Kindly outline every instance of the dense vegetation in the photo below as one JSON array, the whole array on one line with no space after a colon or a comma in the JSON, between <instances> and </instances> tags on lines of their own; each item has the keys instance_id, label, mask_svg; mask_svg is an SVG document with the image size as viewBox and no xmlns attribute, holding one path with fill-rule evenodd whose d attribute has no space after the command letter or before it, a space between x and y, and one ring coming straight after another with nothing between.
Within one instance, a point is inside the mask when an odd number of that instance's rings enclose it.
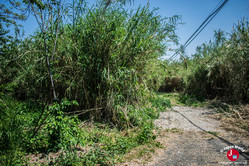
<instances>
[{"instance_id":1,"label":"dense vegetation","mask_svg":"<svg viewBox=\"0 0 249 166\"><path fill-rule=\"evenodd\" d=\"M160 146L154 140L152 119L156 118L161 111L170 106L169 101L159 97L154 97L151 91L155 77L151 77L151 72L155 73L154 66L159 62L158 58L163 54L166 47L165 38L177 42L175 31L179 17L163 18L156 13L156 9L150 10L148 5L133 11L125 8L122 1L115 3L109 3L109 1L98 2L95 6L89 7L82 1L76 1L72 4L63 5L58 1L27 1L28 4L40 27L34 34L22 40L17 36L13 38L6 38L7 32L2 34L4 39L1 48L0 82L1 88L1 131L0 137L1 145L1 165L13 165L20 164L25 161L24 154L55 152L64 151L59 154L66 153L67 158L63 155L55 160L47 160L55 164L62 165L74 164L93 165L97 164L108 165L121 160L123 155L131 149L146 143L155 146ZM104 129L92 126L91 129L87 126L98 122L104 124ZM117 129L128 133L124 135L117 133ZM5 24L5 20L0 20Z\"/></svg>"},{"instance_id":2,"label":"dense vegetation","mask_svg":"<svg viewBox=\"0 0 249 166\"><path fill-rule=\"evenodd\" d=\"M249 45L249 23L247 19L242 19L235 24L231 33L226 33L220 30L214 32L214 40L203 44L196 49L196 53L190 57L185 57L183 54L180 60L169 64L167 71L171 77L178 77L179 79L175 86L180 83L185 94L194 95L197 97L211 99L218 98L228 102L239 103L239 102L248 103L249 97L249 59L248 55L249 53L248 49Z\"/></svg>"},{"instance_id":3,"label":"dense vegetation","mask_svg":"<svg viewBox=\"0 0 249 166\"><path fill-rule=\"evenodd\" d=\"M142 151L153 151L153 147L160 147L159 143L155 141L156 136L153 131L153 119L157 118L160 111L164 111L166 107L170 107L170 101L161 95L157 95L154 91L170 91L175 90L183 92L182 102L186 101L185 95L192 95L199 99L217 97L235 102L248 102L249 93L248 30L248 21L243 20L237 24L228 39L221 30L215 33L215 41L198 47L196 54L189 58L183 55L179 61L172 62L160 60L170 41L177 44L176 28L180 21L178 16L163 18L157 14L156 9L151 10L150 6L141 6L135 10L131 10L124 6L128 1L121 0L113 2L108 0L99 1L91 7L81 0L66 4L56 0L34 1L25 0L20 3L13 3L13 7L20 9L21 13L16 13L2 4L0 16L4 15L7 17L0 17L0 110L0 165L13 165L32 164L27 157L35 158L33 154L47 154L42 164L67 165L110 165L123 161L128 152L138 147L147 146ZM20 38L20 27L15 20L24 20L26 11L31 11L40 26L35 33L25 38ZM8 29L9 25L14 25L16 36L8 36Z\"/></svg>"}]
</instances>

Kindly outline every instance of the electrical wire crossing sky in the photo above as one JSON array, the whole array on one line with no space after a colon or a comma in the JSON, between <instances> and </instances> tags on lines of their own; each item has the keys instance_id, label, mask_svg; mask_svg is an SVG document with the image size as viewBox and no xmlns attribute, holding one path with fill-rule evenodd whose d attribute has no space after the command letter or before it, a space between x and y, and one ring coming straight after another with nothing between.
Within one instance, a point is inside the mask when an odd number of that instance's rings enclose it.
<instances>
[{"instance_id":1,"label":"electrical wire crossing sky","mask_svg":"<svg viewBox=\"0 0 249 166\"><path fill-rule=\"evenodd\" d=\"M229 1L227 0L221 0L217 6L223 1L223 2L219 7L214 9L211 13L202 23L198 28L188 39L182 47L182 49L184 49L185 50L188 45L200 34L203 30L213 19L220 11L226 4ZM169 60L173 60L177 55L179 51L177 49L175 53L175 54L172 55L169 59Z\"/></svg>"},{"instance_id":2,"label":"electrical wire crossing sky","mask_svg":"<svg viewBox=\"0 0 249 166\"><path fill-rule=\"evenodd\" d=\"M213 39L214 31L220 29L226 32L231 32L234 24L237 24L239 20L245 17L247 20L249 15L249 0L231 0L227 1L223 0L150 0L150 7L153 8L159 7L158 13L164 17L168 17L176 15L182 16L183 25L179 25L176 32L179 37L179 43L184 46L186 42L185 53L189 56L195 53L196 47L200 45ZM198 28L205 20L209 16L213 19L206 22L204 29L200 28L200 32L199 30L194 38L190 39L188 43L186 43L190 37ZM133 8L135 9L139 4L146 5L149 0L134 0ZM177 51L167 51L163 59L169 59ZM170 47L176 49L180 47L172 44ZM175 59L180 58L178 54L173 58ZM225 3L223 7L220 6ZM217 13L214 11L218 9ZM210 16L213 12L214 14Z\"/></svg>"}]
</instances>

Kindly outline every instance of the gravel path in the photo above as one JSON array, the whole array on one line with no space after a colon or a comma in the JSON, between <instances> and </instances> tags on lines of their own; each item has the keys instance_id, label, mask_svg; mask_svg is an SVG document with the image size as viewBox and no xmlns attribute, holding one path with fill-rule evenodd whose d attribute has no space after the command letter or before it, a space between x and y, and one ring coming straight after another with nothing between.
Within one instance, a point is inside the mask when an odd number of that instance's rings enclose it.
<instances>
[{"instance_id":1,"label":"gravel path","mask_svg":"<svg viewBox=\"0 0 249 166\"><path fill-rule=\"evenodd\" d=\"M207 117L215 113L212 109L202 108L180 107L174 107L171 111L161 113L160 118L155 121L155 125L164 129L172 129L176 128L182 130L182 132L174 133L169 134L169 138L163 138L166 142L166 147L162 154L154 158L152 162L148 163L148 165L152 166L183 165L181 166L192 165L240 165L249 165L249 138L240 138L231 132L227 132L220 127L220 122L216 120ZM238 150L240 154L238 160L231 162L227 157L227 151L233 148L230 148L221 152L222 149L229 146L237 146L243 148L240 150Z\"/></svg>"},{"instance_id":2,"label":"gravel path","mask_svg":"<svg viewBox=\"0 0 249 166\"><path fill-rule=\"evenodd\" d=\"M220 122L210 118L207 118L208 115L211 115L215 113L212 109L202 108L198 109L196 108L186 107L182 107L176 106L178 107L173 107L172 111L162 112L160 115L159 119L155 120L155 125L160 127L164 129L170 129L175 128L182 129L185 131L201 131L205 130L206 131L223 132L224 131L219 128Z\"/></svg>"}]
</instances>

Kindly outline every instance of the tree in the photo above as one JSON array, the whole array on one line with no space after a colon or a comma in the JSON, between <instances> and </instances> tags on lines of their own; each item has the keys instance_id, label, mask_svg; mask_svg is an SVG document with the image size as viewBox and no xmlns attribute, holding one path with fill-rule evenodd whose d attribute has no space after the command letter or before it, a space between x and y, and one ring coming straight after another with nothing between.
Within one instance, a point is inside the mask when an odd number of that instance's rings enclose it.
<instances>
[{"instance_id":1,"label":"tree","mask_svg":"<svg viewBox=\"0 0 249 166\"><path fill-rule=\"evenodd\" d=\"M55 101L59 101L58 100L55 89L51 68L50 59L52 62L55 53L56 47L59 28L60 28L61 16L62 5L61 0L57 1L58 0L45 0L43 1L34 1L37 3L32 3L31 5L31 9L35 17L40 28L43 40L44 50L44 54L46 57L47 65L48 67L50 80L53 93L53 97ZM53 40L54 41L53 48L52 50L48 48L48 42Z\"/></svg>"}]
</instances>

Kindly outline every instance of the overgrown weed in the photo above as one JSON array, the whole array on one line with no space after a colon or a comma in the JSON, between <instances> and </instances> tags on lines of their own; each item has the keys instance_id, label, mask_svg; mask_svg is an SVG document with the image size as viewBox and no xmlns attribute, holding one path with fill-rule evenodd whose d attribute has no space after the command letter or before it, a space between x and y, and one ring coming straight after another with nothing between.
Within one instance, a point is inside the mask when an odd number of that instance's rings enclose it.
<instances>
[{"instance_id":1,"label":"overgrown weed","mask_svg":"<svg viewBox=\"0 0 249 166\"><path fill-rule=\"evenodd\" d=\"M186 106L199 107L203 107L208 106L208 104L207 100L202 97L196 97L195 95L191 95L180 93L161 93L160 95L164 96L164 97L170 101L171 104L172 102L172 106L178 106L176 105Z\"/></svg>"}]
</instances>

